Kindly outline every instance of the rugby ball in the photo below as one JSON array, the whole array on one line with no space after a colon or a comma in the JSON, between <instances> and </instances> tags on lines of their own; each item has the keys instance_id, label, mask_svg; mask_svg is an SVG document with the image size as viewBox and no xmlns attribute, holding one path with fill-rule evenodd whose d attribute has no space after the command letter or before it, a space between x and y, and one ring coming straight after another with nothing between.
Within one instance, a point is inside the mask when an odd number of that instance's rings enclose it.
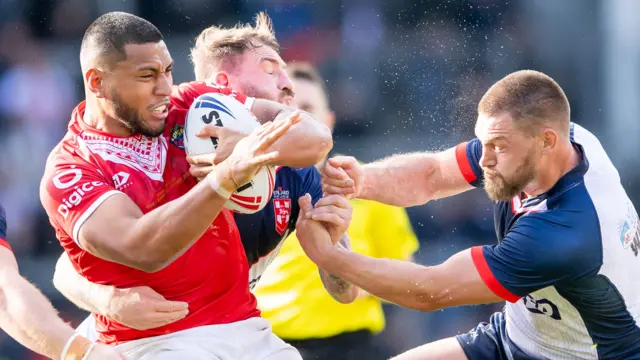
<instances>
[{"instance_id":1,"label":"rugby ball","mask_svg":"<svg viewBox=\"0 0 640 360\"><path fill-rule=\"evenodd\" d=\"M253 132L260 124L250 110L232 96L216 93L206 93L196 98L190 107L186 117L184 129L184 144L187 154L194 155L215 152L218 145L217 138L202 138L194 136L206 125L214 125L222 127L227 127L247 133ZM275 168L271 166L263 166L249 183L241 185L225 204L225 208L239 213L248 214L254 213L263 209L270 199L275 185Z\"/></svg>"}]
</instances>

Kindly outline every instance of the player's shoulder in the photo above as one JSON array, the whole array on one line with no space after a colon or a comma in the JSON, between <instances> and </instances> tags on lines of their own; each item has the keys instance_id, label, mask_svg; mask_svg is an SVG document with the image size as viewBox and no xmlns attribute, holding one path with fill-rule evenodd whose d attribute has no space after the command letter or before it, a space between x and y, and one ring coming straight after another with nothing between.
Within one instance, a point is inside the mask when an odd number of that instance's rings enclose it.
<instances>
[{"instance_id":1,"label":"player's shoulder","mask_svg":"<svg viewBox=\"0 0 640 360\"><path fill-rule=\"evenodd\" d=\"M559 206L540 211L532 211L520 217L510 232L510 236L520 238L526 241L532 241L539 246L543 246L568 255L577 255L589 253L595 255L601 253L602 241L600 227L597 215L593 206L583 206L575 203L568 206Z\"/></svg>"}]
</instances>

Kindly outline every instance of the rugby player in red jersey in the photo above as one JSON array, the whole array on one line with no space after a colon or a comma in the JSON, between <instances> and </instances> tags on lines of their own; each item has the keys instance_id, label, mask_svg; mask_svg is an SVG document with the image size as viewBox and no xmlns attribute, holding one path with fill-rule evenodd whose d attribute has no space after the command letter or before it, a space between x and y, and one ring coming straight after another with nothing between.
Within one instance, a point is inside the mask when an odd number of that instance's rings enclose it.
<instances>
[{"instance_id":1,"label":"rugby player in red jersey","mask_svg":"<svg viewBox=\"0 0 640 360\"><path fill-rule=\"evenodd\" d=\"M86 100L74 110L67 135L50 155L41 186L41 199L59 239L77 271L91 282L124 288L148 285L167 300L184 302L168 310L182 319L172 323L164 317L157 327L141 331L127 327L104 316L96 315L100 342L117 345L127 357L147 357L155 359L195 359L205 357L266 359L270 358L299 359L299 353L272 334L265 320L261 319L248 285L248 265L233 217L223 206L232 192L250 179L259 167L267 163L280 164L279 139L298 134L305 135L305 143L322 144L321 157L331 149L331 137L307 114L292 113L292 109L275 102L248 98L228 88L202 85L194 90L194 97L201 92L219 92L232 96L249 107L264 124L250 135L239 141L227 159L223 161L200 184L189 174L184 149L171 141L174 126L183 124L184 116L172 112L178 97L172 96L171 57L157 28L145 20L129 14L116 12L101 16L88 29L83 40L80 57L85 83ZM318 132L300 131L304 126L313 126Z\"/></svg>"}]
</instances>

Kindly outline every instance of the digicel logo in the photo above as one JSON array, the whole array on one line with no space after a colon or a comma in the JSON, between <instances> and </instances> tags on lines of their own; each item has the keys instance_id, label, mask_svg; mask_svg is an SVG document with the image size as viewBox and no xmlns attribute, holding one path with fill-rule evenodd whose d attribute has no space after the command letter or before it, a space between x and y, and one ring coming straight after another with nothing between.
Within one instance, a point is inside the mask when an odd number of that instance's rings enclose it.
<instances>
[{"instance_id":1,"label":"digicel logo","mask_svg":"<svg viewBox=\"0 0 640 360\"><path fill-rule=\"evenodd\" d=\"M68 196L61 200L62 204L58 205L58 212L66 219L69 214L70 210L77 206L82 202L83 196L97 187L105 185L106 184L100 181L85 182L81 184L77 184L82 180L82 174L81 170L75 168L73 165L72 168L58 173L52 180L55 187L61 190L64 190L73 187L74 191Z\"/></svg>"}]
</instances>

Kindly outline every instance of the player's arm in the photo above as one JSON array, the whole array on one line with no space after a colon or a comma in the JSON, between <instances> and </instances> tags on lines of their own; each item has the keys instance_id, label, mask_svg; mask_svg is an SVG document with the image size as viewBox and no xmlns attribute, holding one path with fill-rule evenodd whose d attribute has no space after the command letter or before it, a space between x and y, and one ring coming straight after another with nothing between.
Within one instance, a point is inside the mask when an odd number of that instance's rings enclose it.
<instances>
[{"instance_id":1,"label":"player's arm","mask_svg":"<svg viewBox=\"0 0 640 360\"><path fill-rule=\"evenodd\" d=\"M333 146L332 134L329 128L321 122L316 120L309 113L298 110L301 115L301 121L290 129L287 134L274 143L270 150L280 152L279 163L284 166L297 167L306 167L313 166L325 158ZM284 119L296 110L293 108L277 102L261 99L255 99L251 110L261 123L269 121L280 121Z\"/></svg>"},{"instance_id":2,"label":"player's arm","mask_svg":"<svg viewBox=\"0 0 640 360\"><path fill-rule=\"evenodd\" d=\"M441 152L435 153L425 152L395 155L366 165L360 165L353 157L338 157L329 159L323 171L323 190L328 193L341 193L351 197L355 197L377 201L391 205L406 207L424 204L432 200L444 198L461 193L481 184L482 174L479 164L482 151L481 145L478 139Z\"/></svg>"},{"instance_id":3,"label":"player's arm","mask_svg":"<svg viewBox=\"0 0 640 360\"><path fill-rule=\"evenodd\" d=\"M51 174L44 179L42 198L43 205L51 217L60 222L62 226L82 248L97 257L148 272L155 272L162 269L187 250L209 227L238 185L248 182L260 166L268 163L277 157L277 152L265 153L267 148L300 119L293 117L281 122L263 125L236 145L233 154L186 194L176 199L145 213L126 195L114 189L105 192L104 178L87 166L81 170L70 166L57 175ZM78 189L82 190L85 203L82 207L82 196L76 205L68 201ZM89 192L89 186L83 187L89 182L94 192ZM100 187L102 192L98 192L94 187ZM66 175L65 179L60 178L61 174ZM59 211L64 204L65 211Z\"/></svg>"},{"instance_id":4,"label":"player's arm","mask_svg":"<svg viewBox=\"0 0 640 360\"><path fill-rule=\"evenodd\" d=\"M576 234L575 229L556 219L551 221L538 214L529 214L521 219L499 245L477 247L457 253L440 265L428 267L400 261L370 258L332 246L327 234L320 231L308 231L303 234L298 229L298 238L308 256L321 267L374 295L405 307L426 311L432 311L446 307L487 303L505 300L513 302L530 293L554 284L559 281L576 278L599 268L601 254L596 247L586 253L584 247L588 233ZM597 239L586 243L599 244Z\"/></svg>"},{"instance_id":5,"label":"player's arm","mask_svg":"<svg viewBox=\"0 0 640 360\"><path fill-rule=\"evenodd\" d=\"M54 359L60 359L63 351L66 350L67 359L81 359L88 350L92 351L88 359L99 359L98 351L104 355L109 354L109 358L118 359L122 358L115 350L100 345L98 349L92 347L91 342L85 338L79 337L72 338L74 330L61 319L47 298L37 289L19 274L18 267L12 252L4 247L0 246L0 327L18 342L35 352Z\"/></svg>"},{"instance_id":6,"label":"player's arm","mask_svg":"<svg viewBox=\"0 0 640 360\"><path fill-rule=\"evenodd\" d=\"M359 293L359 289L343 279L320 268L319 267L319 272L321 280L325 289L331 296L335 300L341 303L346 304L350 303L356 300L360 294ZM346 250L351 250L351 247L348 235L345 233L338 242L338 246Z\"/></svg>"},{"instance_id":7,"label":"player's arm","mask_svg":"<svg viewBox=\"0 0 640 360\"><path fill-rule=\"evenodd\" d=\"M69 300L81 309L107 317L133 329L144 330L166 325L184 318L188 313L188 304L184 302L169 301L149 287L144 286L122 289L111 286L92 283L77 273L65 251L61 256L56 265L53 280L54 286Z\"/></svg>"}]
</instances>

